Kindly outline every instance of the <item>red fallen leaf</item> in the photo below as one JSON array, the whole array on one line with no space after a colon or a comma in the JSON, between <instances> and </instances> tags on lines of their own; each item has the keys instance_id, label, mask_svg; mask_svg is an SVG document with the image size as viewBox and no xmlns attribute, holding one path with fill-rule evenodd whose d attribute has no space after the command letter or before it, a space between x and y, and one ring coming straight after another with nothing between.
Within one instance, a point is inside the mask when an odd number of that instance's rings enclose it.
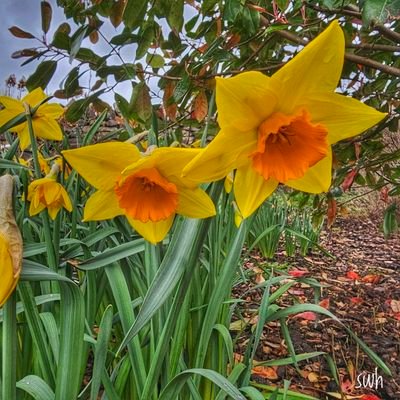
<instances>
[{"instance_id":1,"label":"red fallen leaf","mask_svg":"<svg viewBox=\"0 0 400 400\"><path fill-rule=\"evenodd\" d=\"M348 271L346 275L347 278L353 280L359 280L360 278L360 277L357 272L352 271Z\"/></svg>"},{"instance_id":2,"label":"red fallen leaf","mask_svg":"<svg viewBox=\"0 0 400 400\"><path fill-rule=\"evenodd\" d=\"M385 186L381 189L380 194L380 198L383 202L387 203L388 202L388 198L389 188L386 186Z\"/></svg>"},{"instance_id":3,"label":"red fallen leaf","mask_svg":"<svg viewBox=\"0 0 400 400\"><path fill-rule=\"evenodd\" d=\"M362 400L383 400L377 396L373 394L365 394L359 399Z\"/></svg>"},{"instance_id":4,"label":"red fallen leaf","mask_svg":"<svg viewBox=\"0 0 400 400\"><path fill-rule=\"evenodd\" d=\"M288 270L288 274L294 277L300 277L304 276L304 275L309 273L309 271L307 270L293 269L289 271Z\"/></svg>"},{"instance_id":5,"label":"red fallen leaf","mask_svg":"<svg viewBox=\"0 0 400 400\"><path fill-rule=\"evenodd\" d=\"M313 321L317 320L317 315L313 312L308 311L306 312L300 313L295 315L296 318L301 318L306 320Z\"/></svg>"},{"instance_id":6,"label":"red fallen leaf","mask_svg":"<svg viewBox=\"0 0 400 400\"><path fill-rule=\"evenodd\" d=\"M347 174L342 184L342 188L343 192L344 192L351 188L351 187L358 172L358 170L357 169L353 169Z\"/></svg>"},{"instance_id":7,"label":"red fallen leaf","mask_svg":"<svg viewBox=\"0 0 400 400\"><path fill-rule=\"evenodd\" d=\"M275 369L273 367L263 366L256 366L251 370L252 374L256 375L265 379L273 380L277 380L278 378L278 376Z\"/></svg>"},{"instance_id":8,"label":"red fallen leaf","mask_svg":"<svg viewBox=\"0 0 400 400\"><path fill-rule=\"evenodd\" d=\"M350 298L351 303L356 304L362 304L364 300L362 298L358 297L354 297Z\"/></svg>"},{"instance_id":9,"label":"red fallen leaf","mask_svg":"<svg viewBox=\"0 0 400 400\"><path fill-rule=\"evenodd\" d=\"M362 282L366 283L370 283L375 284L379 283L381 279L381 277L380 275L376 275L371 274L367 275L362 278Z\"/></svg>"},{"instance_id":10,"label":"red fallen leaf","mask_svg":"<svg viewBox=\"0 0 400 400\"><path fill-rule=\"evenodd\" d=\"M342 391L346 393L351 393L353 391L355 384L349 380L347 379L346 379L342 381L341 386Z\"/></svg>"},{"instance_id":11,"label":"red fallen leaf","mask_svg":"<svg viewBox=\"0 0 400 400\"><path fill-rule=\"evenodd\" d=\"M400 311L399 313L395 313L394 316L395 319L399 321L400 321Z\"/></svg>"},{"instance_id":12,"label":"red fallen leaf","mask_svg":"<svg viewBox=\"0 0 400 400\"><path fill-rule=\"evenodd\" d=\"M329 298L328 298L321 300L319 303L320 306L326 309L329 309L330 303L330 302Z\"/></svg>"}]
</instances>

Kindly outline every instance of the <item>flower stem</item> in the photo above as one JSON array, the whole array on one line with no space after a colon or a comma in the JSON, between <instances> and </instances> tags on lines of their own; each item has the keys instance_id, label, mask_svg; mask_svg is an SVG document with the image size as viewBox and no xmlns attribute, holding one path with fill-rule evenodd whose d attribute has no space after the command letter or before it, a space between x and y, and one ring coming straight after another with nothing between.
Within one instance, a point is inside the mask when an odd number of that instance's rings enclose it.
<instances>
[{"instance_id":1,"label":"flower stem","mask_svg":"<svg viewBox=\"0 0 400 400\"><path fill-rule=\"evenodd\" d=\"M51 230L50 222L48 213L47 209L41 213L42 222L44 228L45 240L48 251L48 261L49 265L54 271L58 271L58 266L57 259L53 242L53 236ZM33 160L34 164L35 176L37 179L41 179L41 170L38 155L38 148L36 140L34 133L32 121L32 115L30 107L27 103L24 103L27 120L32 152Z\"/></svg>"},{"instance_id":2,"label":"flower stem","mask_svg":"<svg viewBox=\"0 0 400 400\"><path fill-rule=\"evenodd\" d=\"M3 317L2 358L2 389L1 391L2 399L12 400L16 400L16 362L17 340L16 305L16 296L14 291L5 304L3 310Z\"/></svg>"}]
</instances>

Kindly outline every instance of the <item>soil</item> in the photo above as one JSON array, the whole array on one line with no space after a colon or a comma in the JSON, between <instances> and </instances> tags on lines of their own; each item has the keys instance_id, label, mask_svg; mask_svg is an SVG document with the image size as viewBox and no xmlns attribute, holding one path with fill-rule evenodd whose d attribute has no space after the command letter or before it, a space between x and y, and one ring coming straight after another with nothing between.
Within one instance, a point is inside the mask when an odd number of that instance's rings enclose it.
<instances>
[{"instance_id":1,"label":"soil","mask_svg":"<svg viewBox=\"0 0 400 400\"><path fill-rule=\"evenodd\" d=\"M331 364L337 366L337 382L325 356L319 356L300 362L298 371L293 366L267 367L258 366L253 369L253 379L261 383L283 387L284 378L291 381L290 389L322 399L400 399L400 234L394 235L386 241L380 228L382 219L353 217L338 219L331 229L325 229L322 233L320 243L333 257L329 257L317 250L306 256L286 257L283 251L277 254L274 260L267 261L256 253L252 253L246 261L245 268L250 268L254 273L251 284L261 283L272 267L284 265L288 268L275 274L290 274L289 282L294 280L295 284L276 302L282 307L300 303L314 303L319 304L334 314L389 366L392 376L385 375L357 344L339 323L324 315L309 312L289 316L286 320L296 354L323 351L331 355ZM291 357L283 338L279 321L266 323L256 355L257 362ZM253 291L251 295L244 294L250 288L243 285L235 289L235 296L245 298L241 317L247 327L233 330L241 331L236 350L239 358L245 353L252 326L257 322L256 311L262 296L262 290ZM313 278L323 285L320 294L309 285L308 278ZM274 286L271 292L279 287ZM374 394L379 397L369 397Z\"/></svg>"}]
</instances>

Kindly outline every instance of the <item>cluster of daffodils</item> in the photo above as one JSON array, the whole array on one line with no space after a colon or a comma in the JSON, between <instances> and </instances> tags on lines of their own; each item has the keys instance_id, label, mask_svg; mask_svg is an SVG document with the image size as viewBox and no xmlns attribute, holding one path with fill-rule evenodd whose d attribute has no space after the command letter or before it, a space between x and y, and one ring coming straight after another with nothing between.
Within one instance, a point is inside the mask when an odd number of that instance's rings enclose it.
<instances>
[{"instance_id":1,"label":"cluster of daffodils","mask_svg":"<svg viewBox=\"0 0 400 400\"><path fill-rule=\"evenodd\" d=\"M236 204L242 219L249 217L280 184L311 193L327 192L331 183L332 156L331 145L340 140L354 136L379 122L386 115L354 99L335 93L342 71L344 55L344 35L336 20L327 29L270 78L258 72L246 72L227 79L217 78L216 99L220 131L212 142L204 149L161 148L142 154L134 144L117 142L98 144L62 152L65 159L82 177L96 189L87 202L84 211L84 221L93 221L110 219L121 215L125 216L134 229L153 244L161 241L171 228L176 214L192 218L207 218L216 214L214 204L205 192L198 186L202 183L216 181L228 176L232 179ZM50 172L46 177L35 181L29 187L30 214L35 215L46 208L53 219L62 207L71 212L72 205L66 192L56 180L56 174ZM60 106L44 103L34 114L32 124L36 136L47 139L61 140L62 135L56 120L63 112ZM0 111L0 126L23 112L27 105L35 107L46 99L44 93L38 88L20 101L0 97L4 109ZM26 122L14 128L19 136L22 150L30 144L29 128Z\"/></svg>"}]
</instances>

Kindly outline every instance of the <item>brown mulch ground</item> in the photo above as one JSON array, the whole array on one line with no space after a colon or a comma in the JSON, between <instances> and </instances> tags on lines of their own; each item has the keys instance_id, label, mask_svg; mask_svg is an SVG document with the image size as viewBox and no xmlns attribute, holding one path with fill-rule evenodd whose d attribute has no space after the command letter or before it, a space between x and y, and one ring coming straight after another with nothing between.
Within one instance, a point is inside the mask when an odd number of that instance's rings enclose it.
<instances>
[{"instance_id":1,"label":"brown mulch ground","mask_svg":"<svg viewBox=\"0 0 400 400\"><path fill-rule=\"evenodd\" d=\"M259 254L253 254L245 265L255 271L254 283L262 281L268 268L282 264L287 264L287 270L295 275L301 270L306 271L304 278L314 278L324 285L318 302L338 317L382 359L391 370L392 377L384 375L378 368L377 374L383 376L383 388L357 388L358 383L363 381L362 375L357 382L358 374L375 373L375 365L338 323L324 316L310 313L288 317L288 325L296 354L319 351L329 352L338 370L340 383L336 384L325 357L320 356L299 363L301 375L293 366L255 368L253 379L263 383L281 386L285 378L292 381L291 389L312 395L321 399L336 398L326 394L330 392L342 399L361 398L363 394L375 394L381 399L400 399L400 234L385 240L379 226L382 221L360 218L338 219L332 228L323 232L320 244L335 257L333 259L316 251L305 257L286 257L282 251L272 262L264 260ZM257 353L257 361L278 359L290 356L278 322L266 324ZM255 314L263 292L258 290L250 296L245 296L246 301L242 317L248 323L241 335L237 348L238 353L244 354L248 341L249 333L256 320ZM280 305L289 306L298 303L315 302L315 291L308 285L301 282L301 278L293 278L299 281L278 301ZM239 287L234 295L241 296L248 287Z\"/></svg>"}]
</instances>

